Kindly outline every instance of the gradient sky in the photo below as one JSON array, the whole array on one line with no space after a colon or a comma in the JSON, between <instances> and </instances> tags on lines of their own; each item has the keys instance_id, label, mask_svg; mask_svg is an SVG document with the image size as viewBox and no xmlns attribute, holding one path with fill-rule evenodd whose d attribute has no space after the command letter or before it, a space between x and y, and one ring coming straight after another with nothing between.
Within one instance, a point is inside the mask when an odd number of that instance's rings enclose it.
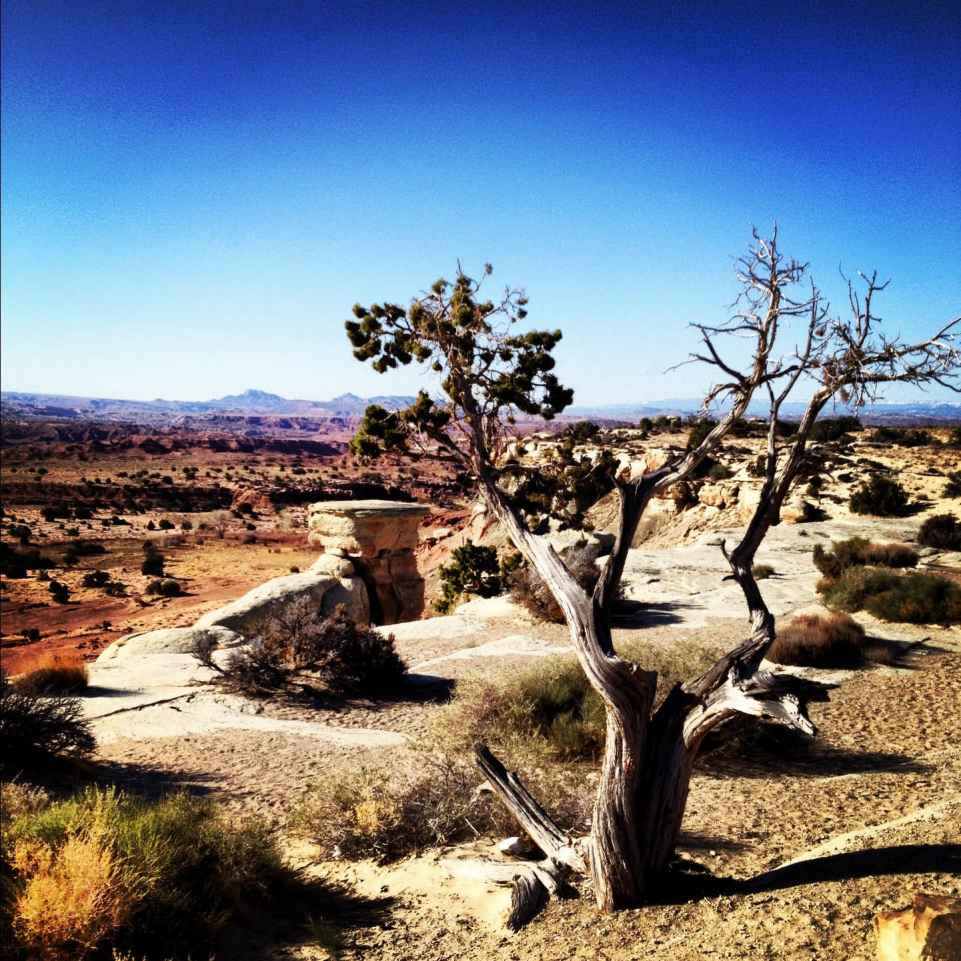
<instances>
[{"instance_id":1,"label":"gradient sky","mask_svg":"<svg viewBox=\"0 0 961 961\"><path fill-rule=\"evenodd\" d=\"M779 221L783 248L811 264L815 277L840 309L844 290L837 269L876 268L894 281L879 307L892 329L917 338L961 310L961 4L820 3L537 4L95 2L5 0L3 7L2 376L4 389L137 398L204 399L255 387L294 397L408 392L424 384L414 368L382 377L353 361L341 327L354 301L407 300L461 260L468 273L491 260L495 281L528 288L532 324L564 329L557 370L584 404L696 396L708 377L694 367L664 375L693 345L687 322L721 320L735 294L731 259L745 248L752 226Z\"/></svg>"}]
</instances>

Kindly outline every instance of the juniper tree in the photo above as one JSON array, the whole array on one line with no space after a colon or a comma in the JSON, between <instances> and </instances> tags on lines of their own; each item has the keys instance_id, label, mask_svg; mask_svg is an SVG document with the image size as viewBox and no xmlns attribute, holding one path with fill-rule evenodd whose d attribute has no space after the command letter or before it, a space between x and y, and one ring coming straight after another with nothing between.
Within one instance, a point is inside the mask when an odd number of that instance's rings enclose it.
<instances>
[{"instance_id":1,"label":"juniper tree","mask_svg":"<svg viewBox=\"0 0 961 961\"><path fill-rule=\"evenodd\" d=\"M458 269L454 281L440 280L405 307L390 303L356 306L346 328L356 357L382 372L416 362L437 373L444 398L439 402L422 391L410 407L399 412L370 407L351 446L368 458L385 451L433 456L456 463L476 481L478 492L522 556L546 583L564 615L580 665L606 707L606 740L589 837L568 838L515 776L483 745L476 747L479 765L500 797L546 857L517 878L513 922L523 923L569 875L590 873L598 905L607 910L640 904L672 862L685 806L692 767L704 737L738 714L767 718L813 734L806 702L826 696L820 686L760 669L764 654L774 639L774 623L751 571L753 558L797 474L813 423L834 396L858 405L886 381L953 384L959 361L953 322L923 344L907 345L879 336L870 300L881 287L872 278L863 309L852 287L852 321L833 320L817 287L803 288L808 266L780 254L776 234L767 241L756 234L747 254L737 263L742 295L731 318L716 326L696 324L703 348L692 357L721 375L704 400L727 411L684 452L670 455L662 465L636 474L621 470L607 451L588 457L562 442L556 461L530 470L514 455L518 442L512 427L518 414L550 421L570 405L573 393L554 375L554 351L562 336L559 330L516 331L528 311L524 292L509 288L495 301L482 295L491 267L477 281ZM733 575L745 594L751 621L751 635L700 677L675 687L655 710L656 674L618 656L610 629L610 611L640 519L653 496L685 482L739 420L758 391L768 394L770 411L761 500L742 541L728 555ZM619 505L615 544L594 590L585 590L542 534L548 514L576 526L593 497L615 490ZM799 428L785 448L777 417L785 400L799 384L814 391ZM750 361L739 367L724 359L721 341L729 336L749 339ZM801 324L801 347L784 348Z\"/></svg>"}]
</instances>

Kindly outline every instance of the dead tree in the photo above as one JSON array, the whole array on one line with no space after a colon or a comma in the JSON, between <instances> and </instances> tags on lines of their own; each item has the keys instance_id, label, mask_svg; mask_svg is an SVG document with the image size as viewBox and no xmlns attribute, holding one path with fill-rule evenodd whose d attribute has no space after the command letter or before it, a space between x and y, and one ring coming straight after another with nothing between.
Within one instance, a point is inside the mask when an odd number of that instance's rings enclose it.
<instances>
[{"instance_id":1,"label":"dead tree","mask_svg":"<svg viewBox=\"0 0 961 961\"><path fill-rule=\"evenodd\" d=\"M831 320L821 294L813 285L798 297L808 266L780 254L776 235L766 241L756 234L738 273L743 292L732 318L718 326L696 325L704 348L692 358L719 371L722 379L707 394L706 403L724 403L726 412L698 446L635 478L610 474L620 502L615 545L594 591L586 593L510 492L517 465L505 462L515 412L551 419L571 402L572 394L553 374L553 352L561 331L514 334L513 325L526 316L526 297L508 288L497 303L481 299L482 284L459 272L454 282L440 280L406 308L391 304L357 305L347 327L355 356L382 371L417 360L440 375L446 402L437 404L423 391L409 409L397 412L370 407L352 445L355 452L369 457L384 450L429 453L456 463L476 480L481 496L521 554L546 582L565 616L580 665L606 708L606 741L589 837L568 839L523 785L481 744L477 762L498 794L546 857L517 881L513 923L523 923L571 875L590 874L598 906L606 911L640 904L674 857L694 762L705 735L738 714L767 718L808 733L815 731L805 709L808 701L826 696L819 686L762 670L761 662L774 637L774 620L750 571L754 555L771 524L776 523L818 414L834 396L861 402L880 384L894 382L954 384L960 357L952 322L924 344L905 345L879 334L870 301L881 287L872 277L863 306L852 291L853 320ZM674 688L655 711L656 674L618 656L611 636L610 611L639 522L651 498L688 478L741 418L758 391L769 397L771 422L762 499L743 539L728 555L733 575L745 593L751 624L750 636L700 677ZM781 453L776 427L778 411L794 388L811 387L812 398L790 447ZM734 336L748 338L752 357L742 370L724 359L719 339ZM785 352L780 345L796 335L798 323L805 329L801 346ZM562 491L572 463L560 465L553 480Z\"/></svg>"}]
</instances>

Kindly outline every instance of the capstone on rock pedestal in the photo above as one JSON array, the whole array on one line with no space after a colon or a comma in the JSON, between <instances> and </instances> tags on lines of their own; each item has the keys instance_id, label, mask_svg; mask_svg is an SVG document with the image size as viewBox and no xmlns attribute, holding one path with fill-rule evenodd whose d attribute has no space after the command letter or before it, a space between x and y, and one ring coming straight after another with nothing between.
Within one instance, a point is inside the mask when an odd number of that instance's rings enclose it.
<instances>
[{"instance_id":1,"label":"capstone on rock pedestal","mask_svg":"<svg viewBox=\"0 0 961 961\"><path fill-rule=\"evenodd\" d=\"M421 504L383 500L318 501L308 507L308 541L329 555L347 558L367 585L370 600L372 624L391 624L420 618L424 606L424 581L417 569L414 550L418 542L418 527L429 509ZM318 563L331 563L322 556Z\"/></svg>"}]
</instances>

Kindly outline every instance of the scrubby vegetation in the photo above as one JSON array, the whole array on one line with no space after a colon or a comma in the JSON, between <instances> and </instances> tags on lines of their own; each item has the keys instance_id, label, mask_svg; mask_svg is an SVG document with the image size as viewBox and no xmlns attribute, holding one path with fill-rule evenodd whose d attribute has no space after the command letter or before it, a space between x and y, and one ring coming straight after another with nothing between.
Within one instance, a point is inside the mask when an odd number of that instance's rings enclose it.
<instances>
[{"instance_id":1,"label":"scrubby vegetation","mask_svg":"<svg viewBox=\"0 0 961 961\"><path fill-rule=\"evenodd\" d=\"M560 624L564 623L564 615L548 586L535 569L525 564L520 564L508 574L508 584L512 600L521 605L538 620ZM599 577L599 571L595 562L596 552L587 546L568 550L564 556L565 563L585 591L592 591Z\"/></svg>"},{"instance_id":2,"label":"scrubby vegetation","mask_svg":"<svg viewBox=\"0 0 961 961\"><path fill-rule=\"evenodd\" d=\"M518 672L506 685L477 683L460 692L452 704L439 713L433 733L434 743L446 744L453 753L463 752L478 740L503 749L512 756L532 755L542 760L574 761L595 759L603 748L605 727L603 706L576 659L570 657L553 659ZM658 672L657 700L661 700L676 682L700 675L714 663L717 657L695 645L679 642L667 647L649 645L619 646L619 655Z\"/></svg>"},{"instance_id":3,"label":"scrubby vegetation","mask_svg":"<svg viewBox=\"0 0 961 961\"><path fill-rule=\"evenodd\" d=\"M908 494L898 481L880 474L875 474L852 493L850 499L850 508L854 513L878 516L903 516L908 510Z\"/></svg>"},{"instance_id":4,"label":"scrubby vegetation","mask_svg":"<svg viewBox=\"0 0 961 961\"><path fill-rule=\"evenodd\" d=\"M767 653L767 658L777 663L792 665L826 667L843 667L856 665L862 660L865 631L849 614L836 613L828 615L806 614L797 616L784 626L778 629L776 640Z\"/></svg>"},{"instance_id":5,"label":"scrubby vegetation","mask_svg":"<svg viewBox=\"0 0 961 961\"><path fill-rule=\"evenodd\" d=\"M852 567L873 565L895 568L915 567L919 560L918 554L907 545L892 543L881 544L872 542L864 538L855 537L842 541L832 543L831 550L826 552L822 545L816 545L813 550L813 561L817 569L827 577L838 577L846 570Z\"/></svg>"},{"instance_id":6,"label":"scrubby vegetation","mask_svg":"<svg viewBox=\"0 0 961 961\"><path fill-rule=\"evenodd\" d=\"M14 945L13 957L63 961L128 952L138 958L161 961L173 957L208 957L221 931L292 887L293 875L283 864L275 838L261 824L229 821L219 816L209 801L179 794L152 803L111 790L88 789L72 799L50 802L35 792L4 785L4 805L14 812L4 825L2 851L8 877L3 891L8 942Z\"/></svg>"},{"instance_id":7,"label":"scrubby vegetation","mask_svg":"<svg viewBox=\"0 0 961 961\"><path fill-rule=\"evenodd\" d=\"M953 514L942 514L927 518L922 525L918 534L918 543L925 546L945 550L961 551L961 524Z\"/></svg>"},{"instance_id":8,"label":"scrubby vegetation","mask_svg":"<svg viewBox=\"0 0 961 961\"><path fill-rule=\"evenodd\" d=\"M815 423L810 434L810 440L818 442L825 442L836 441L844 438L846 434L860 431L862 427L860 420L855 416L843 416L836 418L822 418Z\"/></svg>"},{"instance_id":9,"label":"scrubby vegetation","mask_svg":"<svg viewBox=\"0 0 961 961\"><path fill-rule=\"evenodd\" d=\"M943 496L951 498L961 498L961 471L948 472L948 480L944 489Z\"/></svg>"},{"instance_id":10,"label":"scrubby vegetation","mask_svg":"<svg viewBox=\"0 0 961 961\"><path fill-rule=\"evenodd\" d=\"M453 550L450 563L440 568L441 596L435 603L435 608L441 613L448 613L467 595L490 597L500 594L503 589L502 574L496 549L488 546L476 545L469 541Z\"/></svg>"},{"instance_id":11,"label":"scrubby vegetation","mask_svg":"<svg viewBox=\"0 0 961 961\"><path fill-rule=\"evenodd\" d=\"M79 654L75 652L71 654L47 655L41 658L15 680L16 691L40 695L73 694L85 689L88 683L88 672L85 664Z\"/></svg>"},{"instance_id":12,"label":"scrubby vegetation","mask_svg":"<svg viewBox=\"0 0 961 961\"><path fill-rule=\"evenodd\" d=\"M894 444L898 446L911 447L927 446L937 443L936 439L926 430L882 426L877 428L872 438L876 442L887 444Z\"/></svg>"},{"instance_id":13,"label":"scrubby vegetation","mask_svg":"<svg viewBox=\"0 0 961 961\"><path fill-rule=\"evenodd\" d=\"M6 775L38 769L53 760L84 757L94 749L95 740L75 698L59 695L47 696L13 686L5 676L0 673L0 742L3 746L0 756L0 768Z\"/></svg>"},{"instance_id":14,"label":"scrubby vegetation","mask_svg":"<svg viewBox=\"0 0 961 961\"><path fill-rule=\"evenodd\" d=\"M752 571L755 580L762 580L767 579L775 575L776 571L772 566L764 564L757 564L753 566Z\"/></svg>"},{"instance_id":15,"label":"scrubby vegetation","mask_svg":"<svg viewBox=\"0 0 961 961\"><path fill-rule=\"evenodd\" d=\"M227 688L250 696L387 695L397 690L407 667L394 648L394 637L354 624L342 606L328 617L321 617L304 604L293 607L271 619L263 628L254 643L240 650L232 651L223 666L213 659L213 648L201 643L194 652L198 659L216 672L218 681Z\"/></svg>"},{"instance_id":16,"label":"scrubby vegetation","mask_svg":"<svg viewBox=\"0 0 961 961\"><path fill-rule=\"evenodd\" d=\"M885 621L916 623L953 623L961 621L961 586L945 578L930 574L914 573L900 575L877 567L855 567L845 570L839 577L825 577L817 585L828 607L836 611L854 612L862 609Z\"/></svg>"}]
</instances>

